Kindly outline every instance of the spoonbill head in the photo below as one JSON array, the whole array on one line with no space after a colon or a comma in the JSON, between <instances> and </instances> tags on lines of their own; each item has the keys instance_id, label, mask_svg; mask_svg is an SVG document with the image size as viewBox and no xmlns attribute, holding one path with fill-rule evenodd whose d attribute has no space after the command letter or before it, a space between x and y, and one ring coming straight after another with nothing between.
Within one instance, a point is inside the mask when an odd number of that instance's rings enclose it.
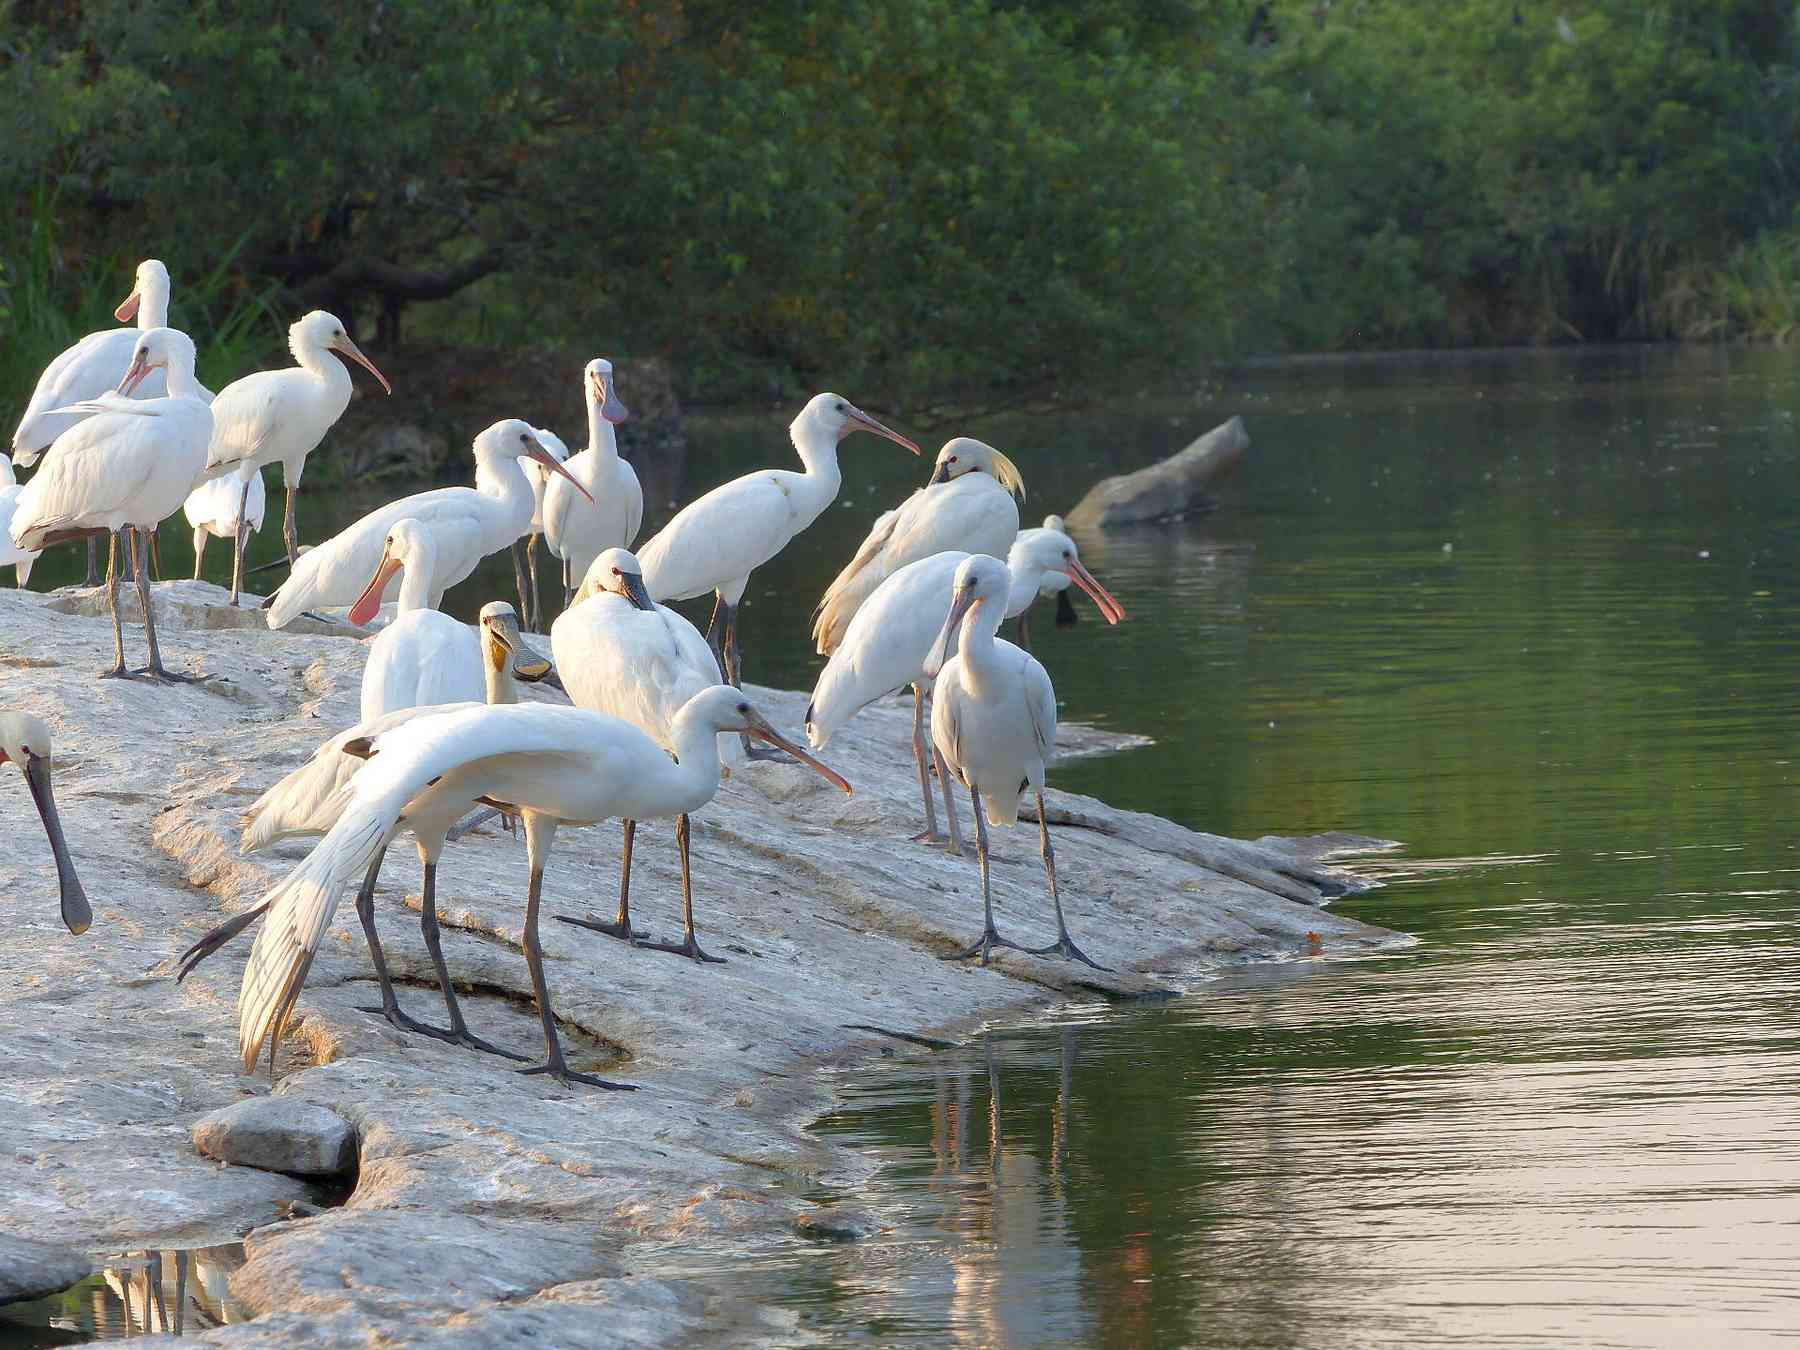
<instances>
[{"instance_id":1,"label":"spoonbill head","mask_svg":"<svg viewBox=\"0 0 1800 1350\"><path fill-rule=\"evenodd\" d=\"M504 671L509 665L514 678L531 682L541 681L551 672L551 665L524 643L521 636L516 612L511 604L503 601L494 601L485 605L479 614L479 625L485 662L497 673Z\"/></svg>"},{"instance_id":2,"label":"spoonbill head","mask_svg":"<svg viewBox=\"0 0 1800 1350\"><path fill-rule=\"evenodd\" d=\"M12 762L19 767L41 818L57 866L62 918L70 933L80 935L92 925L92 911L72 864L51 789L52 746L49 728L38 718L23 712L0 712L0 763Z\"/></svg>"},{"instance_id":3,"label":"spoonbill head","mask_svg":"<svg viewBox=\"0 0 1800 1350\"><path fill-rule=\"evenodd\" d=\"M614 385L613 365L606 358L594 358L584 367L584 376L593 404L606 422L617 425L628 420L630 413L624 404L618 399Z\"/></svg>"},{"instance_id":4,"label":"spoonbill head","mask_svg":"<svg viewBox=\"0 0 1800 1350\"><path fill-rule=\"evenodd\" d=\"M922 453L916 443L887 427L835 393L825 392L813 397L791 424L790 431L797 443L803 443L820 434L829 437L833 444L841 443L846 437L858 431L867 431L888 439L908 449L916 455Z\"/></svg>"},{"instance_id":5,"label":"spoonbill head","mask_svg":"<svg viewBox=\"0 0 1800 1350\"><path fill-rule=\"evenodd\" d=\"M503 419L492 424L476 437L473 446L478 463L484 459L509 459L525 461L542 466L549 473L567 480L591 502L592 496L578 479L574 478L532 426L520 419Z\"/></svg>"},{"instance_id":6,"label":"spoonbill head","mask_svg":"<svg viewBox=\"0 0 1800 1350\"><path fill-rule=\"evenodd\" d=\"M589 570L577 595L578 600L602 591L621 596L639 610L653 611L656 607L643 581L642 566L634 553L624 548L610 548L598 555Z\"/></svg>"},{"instance_id":7,"label":"spoonbill head","mask_svg":"<svg viewBox=\"0 0 1800 1350\"><path fill-rule=\"evenodd\" d=\"M122 323L128 323L136 319L141 307L151 316L158 316L158 326L166 319L171 287L170 275L165 265L158 259L146 259L135 269L133 289L114 311L115 318Z\"/></svg>"},{"instance_id":8,"label":"spoonbill head","mask_svg":"<svg viewBox=\"0 0 1800 1350\"><path fill-rule=\"evenodd\" d=\"M368 585L349 611L348 618L353 625L365 626L375 618L385 589L394 576L404 570L420 582L418 590L428 592L436 570L437 548L430 531L420 520L409 517L394 522L389 528L380 561ZM403 603L400 608L407 610L421 606Z\"/></svg>"},{"instance_id":9,"label":"spoonbill head","mask_svg":"<svg viewBox=\"0 0 1800 1350\"><path fill-rule=\"evenodd\" d=\"M958 437L947 441L938 454L929 483L936 484L949 482L971 472L986 473L1023 501L1025 494L1022 476L1014 463L1005 455L990 445L970 437Z\"/></svg>"},{"instance_id":10,"label":"spoonbill head","mask_svg":"<svg viewBox=\"0 0 1800 1350\"><path fill-rule=\"evenodd\" d=\"M1015 581L1015 603L1022 582L1027 597L1032 598L1052 588L1054 582L1060 581L1059 591L1072 583L1088 594L1109 624L1115 625L1125 618L1124 608L1081 562L1074 541L1058 529L1046 528L1020 532L1009 554L1008 564Z\"/></svg>"},{"instance_id":11,"label":"spoonbill head","mask_svg":"<svg viewBox=\"0 0 1800 1350\"><path fill-rule=\"evenodd\" d=\"M1011 569L1005 564L986 555L972 555L959 566L953 578L951 607L924 666L924 675L935 680L957 649L956 638L964 617L979 603L990 602L993 607L991 612L996 630L1011 590Z\"/></svg>"},{"instance_id":12,"label":"spoonbill head","mask_svg":"<svg viewBox=\"0 0 1800 1350\"><path fill-rule=\"evenodd\" d=\"M289 347L297 362L303 366L312 364L307 358L314 353L334 352L361 365L375 377L387 394L392 395L392 386L386 378L350 337L342 321L326 310L313 310L294 322L289 329Z\"/></svg>"},{"instance_id":13,"label":"spoonbill head","mask_svg":"<svg viewBox=\"0 0 1800 1350\"><path fill-rule=\"evenodd\" d=\"M148 330L141 334L134 345L129 363L116 392L131 395L153 371L162 370L167 374L171 369L184 373L191 384L196 357L196 348L188 335L174 328L162 327Z\"/></svg>"}]
</instances>

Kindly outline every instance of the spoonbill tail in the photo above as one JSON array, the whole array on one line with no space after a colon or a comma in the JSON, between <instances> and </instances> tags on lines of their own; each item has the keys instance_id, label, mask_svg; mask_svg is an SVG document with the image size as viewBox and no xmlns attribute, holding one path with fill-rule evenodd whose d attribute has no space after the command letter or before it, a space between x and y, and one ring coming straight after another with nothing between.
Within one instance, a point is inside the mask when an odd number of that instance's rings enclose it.
<instances>
[{"instance_id":1,"label":"spoonbill tail","mask_svg":"<svg viewBox=\"0 0 1800 1350\"><path fill-rule=\"evenodd\" d=\"M444 592L468 576L483 557L507 548L528 529L534 503L530 487L519 461L534 458L557 475L567 474L527 423L514 418L493 423L475 438L476 486L443 488L411 495L370 512L335 536L300 556L288 579L269 600L268 626L279 630L309 608L348 607L359 599L381 560L389 530L396 521L411 517L430 533L437 548L437 565L427 602L432 609L440 606Z\"/></svg>"},{"instance_id":2,"label":"spoonbill tail","mask_svg":"<svg viewBox=\"0 0 1800 1350\"><path fill-rule=\"evenodd\" d=\"M353 388L349 372L340 356L356 361L370 371L391 396L391 385L348 335L340 319L322 310L314 310L293 323L288 330L289 346L297 365L286 369L253 373L224 387L215 400L213 437L208 450L208 477L236 476L243 496L248 496L252 471L277 462L283 466L286 497L283 532L290 565L297 560L296 494L306 459L347 408ZM235 606L241 584L243 540L241 534L235 542L231 601Z\"/></svg>"},{"instance_id":3,"label":"spoonbill tail","mask_svg":"<svg viewBox=\"0 0 1800 1350\"><path fill-rule=\"evenodd\" d=\"M0 763L12 762L19 767L37 809L50 844L58 875L61 916L70 933L78 935L90 928L93 914L73 865L54 800L51 784L52 748L50 730L39 718L20 711L0 711Z\"/></svg>"},{"instance_id":4,"label":"spoonbill tail","mask_svg":"<svg viewBox=\"0 0 1800 1350\"><path fill-rule=\"evenodd\" d=\"M639 560L622 547L600 553L584 578L576 604L562 613L552 626L552 653L570 697L578 707L616 716L640 728L667 751L674 752L673 727L680 710L695 694L722 682L718 659L696 628L677 612L653 603L644 587ZM633 942L640 936L630 928L629 883L636 820L623 819L624 836L617 917L609 923L591 914L583 920L557 915L560 920ZM641 944L704 961L716 960L699 949L690 906L684 909L685 936L681 944L649 943ZM743 762L737 737L720 737L719 756L726 766ZM688 832L686 814L677 817L678 836Z\"/></svg>"},{"instance_id":5,"label":"spoonbill tail","mask_svg":"<svg viewBox=\"0 0 1800 1350\"><path fill-rule=\"evenodd\" d=\"M689 599L713 590L718 598L707 634L730 684L741 685L741 653L735 614L753 570L776 555L823 512L837 496L841 483L837 445L856 430L870 431L920 454L918 446L833 393L815 395L790 425L790 437L806 471L764 470L745 475L710 491L681 510L638 554L648 594L658 601Z\"/></svg>"},{"instance_id":6,"label":"spoonbill tail","mask_svg":"<svg viewBox=\"0 0 1800 1350\"><path fill-rule=\"evenodd\" d=\"M675 719L676 759L629 723L582 709L532 704L427 715L345 749L373 757L354 778L338 820L306 859L268 897L270 912L245 969L239 1000L239 1045L246 1071L253 1069L266 1040L273 1054L343 887L370 868L401 827L414 831L432 878L448 827L476 800L507 802L524 820L530 869L522 937L546 1039L546 1063L525 1071L603 1087L621 1086L570 1070L562 1054L544 973L538 927L544 867L559 823L590 824L619 815L639 820L689 813L713 797L720 778L717 737L721 731L743 731L789 747L739 690L717 685L695 696ZM690 896L687 830L678 830L686 896ZM846 793L850 786L829 770L815 766Z\"/></svg>"},{"instance_id":7,"label":"spoonbill tail","mask_svg":"<svg viewBox=\"0 0 1800 1350\"><path fill-rule=\"evenodd\" d=\"M235 548L241 531L245 537L262 529L266 508L266 491L261 470L250 467L247 497L237 477L216 478L201 482L184 502L183 511L193 531L194 579L201 579L204 553L210 537L231 539ZM240 527L240 509L246 518Z\"/></svg>"},{"instance_id":8,"label":"spoonbill tail","mask_svg":"<svg viewBox=\"0 0 1800 1350\"><path fill-rule=\"evenodd\" d=\"M324 835L334 826L350 798L349 783L366 761L346 748L424 716L479 708L479 702L401 708L340 733L320 747L308 761L260 796L244 815L239 852L248 854L286 840ZM435 902L435 870L428 872L421 914L422 936L439 978L450 1021L449 1028L438 1028L413 1019L399 1007L374 921L374 892L385 848L368 870L355 905L381 988L382 1007L363 1009L383 1016L397 1028L513 1058L522 1058L475 1037L469 1030L447 972ZM488 706L514 705L519 701L515 677L535 681L547 674L550 667L521 643L513 608L504 602L490 602L481 612L480 627ZM267 902L218 926L182 954L178 981L267 910Z\"/></svg>"},{"instance_id":9,"label":"spoonbill tail","mask_svg":"<svg viewBox=\"0 0 1800 1350\"><path fill-rule=\"evenodd\" d=\"M42 373L13 436L10 449L19 467L30 467L57 436L90 414L72 406L95 399L117 387L130 364L136 342L143 333L167 325L171 282L163 262L151 258L137 265L132 291L114 313L121 323L136 319L137 327L102 330L90 333L58 356ZM168 392L159 370L147 377L138 391L141 398L160 398Z\"/></svg>"},{"instance_id":10,"label":"spoonbill tail","mask_svg":"<svg viewBox=\"0 0 1800 1350\"><path fill-rule=\"evenodd\" d=\"M950 550L1004 558L1020 528L1015 494L1022 499L1025 490L1018 469L1005 455L980 441L960 436L947 442L940 451L928 483L899 507L881 516L855 555L828 588L815 611L814 636L817 652L829 656L838 648L858 608L892 574L909 563Z\"/></svg>"},{"instance_id":11,"label":"spoonbill tail","mask_svg":"<svg viewBox=\"0 0 1800 1350\"><path fill-rule=\"evenodd\" d=\"M589 428L587 448L568 459L568 482L550 482L544 492L544 534L548 548L563 562L564 606L569 605L573 588L585 577L595 558L608 547L630 548L642 524L643 502L640 484L633 467L618 457L615 427L630 415L617 396L612 364L598 357L584 368L584 386ZM579 497L573 488L584 489Z\"/></svg>"},{"instance_id":12,"label":"spoonbill tail","mask_svg":"<svg viewBox=\"0 0 1800 1350\"><path fill-rule=\"evenodd\" d=\"M403 707L482 700L484 687L480 643L471 627L428 605L437 569L438 551L432 532L410 517L389 527L382 558L362 595L349 611L349 622L360 626L369 623L379 611L381 593L396 572L403 572L395 620L372 639L362 678L360 717L365 722Z\"/></svg>"},{"instance_id":13,"label":"spoonbill tail","mask_svg":"<svg viewBox=\"0 0 1800 1350\"><path fill-rule=\"evenodd\" d=\"M13 545L30 551L101 528L112 533L116 542L128 526L134 535L135 569L150 663L137 673L164 680L188 680L163 668L154 627L145 536L162 519L179 509L203 472L213 416L193 375L194 347L187 335L168 327L141 333L118 391L80 407L93 415L61 434L20 496L10 528ZM112 568L107 583L115 630L116 660L106 677L127 677L118 602L118 571ZM138 401L127 397L154 370L164 371L168 396Z\"/></svg>"},{"instance_id":14,"label":"spoonbill tail","mask_svg":"<svg viewBox=\"0 0 1800 1350\"><path fill-rule=\"evenodd\" d=\"M974 554L946 551L904 566L880 584L858 610L818 680L805 717L812 748L821 750L837 730L866 706L912 684L915 704L913 750L928 825L920 842L945 842L938 833L926 765L924 699L932 680L925 674L926 660L952 606L952 585L957 569ZM1048 577L1064 577L1088 592L1110 624L1124 619L1124 609L1078 560L1072 539L1055 530L1020 531L1007 555L1011 582L1006 601L1006 615L1024 612ZM963 851L946 765L939 759L936 766L944 794L951 852Z\"/></svg>"},{"instance_id":15,"label":"spoonbill tail","mask_svg":"<svg viewBox=\"0 0 1800 1350\"><path fill-rule=\"evenodd\" d=\"M996 636L1014 580L1009 569L995 559L973 555L958 566L954 579L953 602L924 671L935 680L932 716L933 743L959 781L969 789L975 821L984 906L984 932L971 947L946 959L978 956L985 967L993 949L1008 947L1041 955L1055 954L1103 970L1077 947L1068 934L1061 906L1043 796L1044 772L1055 743L1056 703L1052 683L1039 661ZM1020 798L1027 787L1036 793L1040 830L1040 849L1058 926L1058 942L1040 949L1023 948L999 935L993 922L987 825L1009 826L1017 822ZM945 657L953 637L957 640L956 655Z\"/></svg>"},{"instance_id":16,"label":"spoonbill tail","mask_svg":"<svg viewBox=\"0 0 1800 1350\"><path fill-rule=\"evenodd\" d=\"M524 547L524 562L521 566L518 541L513 546L516 583L518 587L522 624L530 631L541 631L542 613L539 600L536 556L539 538L543 535L543 503L549 475L547 470L536 460L528 459L521 464L533 491L534 510ZM567 463L569 452L566 443L552 431L534 426L533 431L552 457L561 463Z\"/></svg>"},{"instance_id":17,"label":"spoonbill tail","mask_svg":"<svg viewBox=\"0 0 1800 1350\"><path fill-rule=\"evenodd\" d=\"M1047 599L1055 596L1056 606L1055 625L1060 628L1074 625L1077 621L1077 613L1067 592L1072 582L1070 576L1060 572L1050 572L1045 575L1035 599ZM1042 527L1020 530L1020 538L1034 537L1044 533L1054 533L1068 538L1063 516L1052 514L1045 516ZM1028 622L1031 604L1017 616L1017 639L1020 646L1028 649Z\"/></svg>"},{"instance_id":18,"label":"spoonbill tail","mask_svg":"<svg viewBox=\"0 0 1800 1350\"><path fill-rule=\"evenodd\" d=\"M15 566L17 584L21 589L27 585L32 566L38 556L38 552L21 549L12 544L10 537L10 526L17 502L24 489L18 485L9 455L0 452L0 566L11 564Z\"/></svg>"}]
</instances>

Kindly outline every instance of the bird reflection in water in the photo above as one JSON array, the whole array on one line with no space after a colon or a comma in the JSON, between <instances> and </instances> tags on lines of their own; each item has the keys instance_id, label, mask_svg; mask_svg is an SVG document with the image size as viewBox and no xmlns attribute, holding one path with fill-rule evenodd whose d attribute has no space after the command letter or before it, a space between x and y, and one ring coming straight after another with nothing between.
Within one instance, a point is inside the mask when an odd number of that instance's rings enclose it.
<instances>
[{"instance_id":1,"label":"bird reflection in water","mask_svg":"<svg viewBox=\"0 0 1800 1350\"><path fill-rule=\"evenodd\" d=\"M0 1308L0 1346L14 1347L62 1345L148 1336L194 1334L249 1318L229 1295L229 1277L245 1260L241 1242L213 1247L132 1251L99 1259L99 1272L59 1295Z\"/></svg>"}]
</instances>

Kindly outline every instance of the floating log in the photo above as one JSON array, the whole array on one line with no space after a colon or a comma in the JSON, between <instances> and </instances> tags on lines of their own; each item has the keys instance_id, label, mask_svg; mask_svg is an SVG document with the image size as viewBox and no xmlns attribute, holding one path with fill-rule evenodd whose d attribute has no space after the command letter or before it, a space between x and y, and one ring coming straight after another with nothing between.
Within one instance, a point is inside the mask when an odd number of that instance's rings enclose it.
<instances>
[{"instance_id":1,"label":"floating log","mask_svg":"<svg viewBox=\"0 0 1800 1350\"><path fill-rule=\"evenodd\" d=\"M1101 480L1065 518L1071 527L1110 529L1172 519L1210 506L1207 489L1234 469L1251 443L1241 418L1236 416L1197 439L1177 454L1136 472Z\"/></svg>"}]
</instances>

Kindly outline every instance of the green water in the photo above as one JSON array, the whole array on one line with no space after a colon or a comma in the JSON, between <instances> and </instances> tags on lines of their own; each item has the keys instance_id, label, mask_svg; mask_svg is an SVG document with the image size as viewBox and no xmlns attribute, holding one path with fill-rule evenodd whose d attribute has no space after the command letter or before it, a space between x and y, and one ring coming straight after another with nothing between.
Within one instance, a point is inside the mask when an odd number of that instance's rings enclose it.
<instances>
[{"instance_id":1,"label":"green water","mask_svg":"<svg viewBox=\"0 0 1800 1350\"><path fill-rule=\"evenodd\" d=\"M1005 1345L1750 1344L1800 1332L1800 1082L1792 744L1800 589L1796 358L1785 352L1717 348L1331 363L1240 371L1207 401L994 420L968 428L1016 455L1031 489L1026 518L1068 507L1096 476L1150 462L1232 411L1244 414L1255 446L1215 517L1081 542L1084 559L1131 611L1130 622L1033 633L1068 717L1154 735L1154 747L1057 769L1055 783L1225 834L1356 830L1406 841L1365 867L1388 883L1341 908L1422 939L1399 954L1243 970L1169 1006L1065 1009L1058 1017L840 1078L843 1107L818 1128L884 1162L871 1188L840 1199L875 1210L885 1231L842 1248L798 1243L705 1275L789 1308L806 1330L873 1343ZM844 496L797 545L752 578L744 617L747 673L754 681L808 687L819 664L801 639L812 603L878 513L924 479L926 466L884 441L846 442ZM760 464L790 464L780 416L693 420L685 496ZM460 613L511 591L510 564L497 560L451 598ZM302 502L308 539L368 503L327 493Z\"/></svg>"}]
</instances>

